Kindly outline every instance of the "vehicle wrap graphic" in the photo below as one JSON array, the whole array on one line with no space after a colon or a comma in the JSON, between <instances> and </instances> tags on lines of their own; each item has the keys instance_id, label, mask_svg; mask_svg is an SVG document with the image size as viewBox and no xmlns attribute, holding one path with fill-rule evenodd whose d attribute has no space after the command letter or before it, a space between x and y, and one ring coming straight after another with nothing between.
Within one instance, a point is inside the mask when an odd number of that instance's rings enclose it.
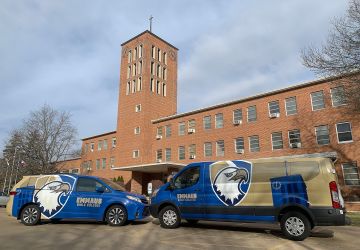
<instances>
[{"instance_id":1,"label":"vehicle wrap graphic","mask_svg":"<svg viewBox=\"0 0 360 250\"><path fill-rule=\"evenodd\" d=\"M211 185L212 189L216 196L224 205L229 206L237 206L244 199L248 192L250 187L252 174L252 166L250 162L242 161L219 161L221 162L216 162L210 165L209 172L210 170L210 177Z\"/></svg>"}]
</instances>

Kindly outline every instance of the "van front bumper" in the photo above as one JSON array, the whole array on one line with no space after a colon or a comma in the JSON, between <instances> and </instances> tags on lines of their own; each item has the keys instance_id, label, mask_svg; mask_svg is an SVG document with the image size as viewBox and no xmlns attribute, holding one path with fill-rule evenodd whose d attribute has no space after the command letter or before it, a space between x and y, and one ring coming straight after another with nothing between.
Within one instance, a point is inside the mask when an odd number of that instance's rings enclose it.
<instances>
[{"instance_id":1,"label":"van front bumper","mask_svg":"<svg viewBox=\"0 0 360 250\"><path fill-rule=\"evenodd\" d=\"M315 224L318 226L342 226L346 225L346 222L345 209L335 209L330 207L328 208L314 208L310 209L315 219Z\"/></svg>"}]
</instances>

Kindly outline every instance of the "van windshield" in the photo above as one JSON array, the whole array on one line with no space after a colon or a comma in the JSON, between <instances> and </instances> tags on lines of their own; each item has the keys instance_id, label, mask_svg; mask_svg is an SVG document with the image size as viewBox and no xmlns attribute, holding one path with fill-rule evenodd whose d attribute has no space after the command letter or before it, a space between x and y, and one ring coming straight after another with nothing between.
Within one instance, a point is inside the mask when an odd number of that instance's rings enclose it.
<instances>
[{"instance_id":1,"label":"van windshield","mask_svg":"<svg viewBox=\"0 0 360 250\"><path fill-rule=\"evenodd\" d=\"M118 191L125 191L125 188L118 184L112 181L105 178L99 178L112 189Z\"/></svg>"}]
</instances>

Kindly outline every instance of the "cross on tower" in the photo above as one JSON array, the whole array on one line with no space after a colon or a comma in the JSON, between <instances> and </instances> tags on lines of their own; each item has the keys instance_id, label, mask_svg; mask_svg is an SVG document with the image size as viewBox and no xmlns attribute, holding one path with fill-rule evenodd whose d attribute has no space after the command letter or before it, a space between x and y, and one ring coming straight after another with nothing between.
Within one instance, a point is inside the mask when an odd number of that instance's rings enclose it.
<instances>
[{"instance_id":1,"label":"cross on tower","mask_svg":"<svg viewBox=\"0 0 360 250\"><path fill-rule=\"evenodd\" d=\"M152 32L152 21L153 17L151 14L149 19L150 25L150 32Z\"/></svg>"}]
</instances>

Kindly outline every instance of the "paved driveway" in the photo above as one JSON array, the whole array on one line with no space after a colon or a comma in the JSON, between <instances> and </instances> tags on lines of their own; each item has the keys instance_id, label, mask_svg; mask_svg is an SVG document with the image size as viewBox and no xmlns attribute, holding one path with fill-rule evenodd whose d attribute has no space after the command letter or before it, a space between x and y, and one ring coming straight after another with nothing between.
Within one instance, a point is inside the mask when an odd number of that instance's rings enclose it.
<instances>
[{"instance_id":1,"label":"paved driveway","mask_svg":"<svg viewBox=\"0 0 360 250\"><path fill-rule=\"evenodd\" d=\"M40 225L32 227L24 226L13 218L6 215L4 208L0 208L0 249L60 249L64 250L77 249L169 249L234 249L316 249L359 249L360 241L360 227L347 226L343 227L328 227L316 228L311 237L302 242L292 242L283 238L277 225L201 222L195 226L187 225L185 221L180 228L172 230L160 228L158 221L150 218L144 221L131 223L123 227L110 227L101 223L92 223L65 221L58 224L53 224L45 221Z\"/></svg>"}]
</instances>

